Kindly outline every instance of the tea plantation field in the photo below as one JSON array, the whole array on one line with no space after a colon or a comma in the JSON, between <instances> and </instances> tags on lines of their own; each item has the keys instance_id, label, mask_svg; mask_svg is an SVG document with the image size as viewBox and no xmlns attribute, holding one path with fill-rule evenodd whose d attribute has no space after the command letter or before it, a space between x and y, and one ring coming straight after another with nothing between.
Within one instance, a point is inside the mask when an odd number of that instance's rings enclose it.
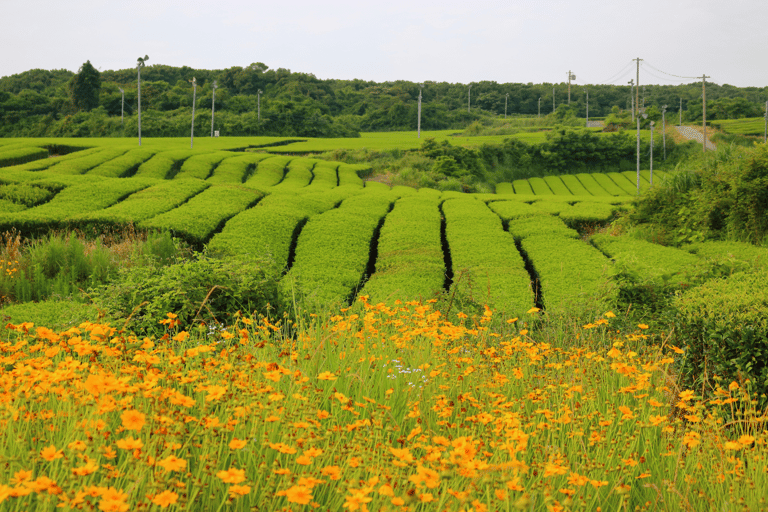
<instances>
[{"instance_id":1,"label":"tea plantation field","mask_svg":"<svg viewBox=\"0 0 768 512\"><path fill-rule=\"evenodd\" d=\"M285 288L308 304L349 304L358 293L369 295L371 303L430 298L448 293L460 301L487 305L510 317L536 307L548 310L599 310L613 304L619 291L611 277L637 272L650 279L685 281L686 275L702 261L723 254L754 260L754 250L739 256L738 245L697 247L686 251L608 235L586 236L630 207L636 194L636 173L576 174L499 183L495 194L467 194L390 186L363 179L367 167L292 155L287 151L291 138L200 138L193 150L185 139L145 139L140 148L133 139L0 139L0 233L15 228L28 237L59 229L76 229L95 232L132 225L146 230L167 230L198 248L226 256L269 256L283 271ZM351 141L380 148L419 143L417 139L396 133L340 141L319 139L298 143L326 149ZM650 175L643 171L641 190L649 188ZM656 171L654 179L663 180L667 173Z\"/></svg>"}]
</instances>

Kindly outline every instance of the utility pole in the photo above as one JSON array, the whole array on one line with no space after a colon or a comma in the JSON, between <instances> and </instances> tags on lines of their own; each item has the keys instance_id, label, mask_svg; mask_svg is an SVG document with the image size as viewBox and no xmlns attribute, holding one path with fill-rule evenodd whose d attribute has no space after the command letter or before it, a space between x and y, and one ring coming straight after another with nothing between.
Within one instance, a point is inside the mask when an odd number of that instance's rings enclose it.
<instances>
[{"instance_id":1,"label":"utility pole","mask_svg":"<svg viewBox=\"0 0 768 512\"><path fill-rule=\"evenodd\" d=\"M630 95L631 113L632 111L631 117L633 122L635 121L634 100L634 78L627 83L630 85Z\"/></svg>"},{"instance_id":2,"label":"utility pole","mask_svg":"<svg viewBox=\"0 0 768 512\"><path fill-rule=\"evenodd\" d=\"M702 84L703 116L703 152L706 153L707 136L706 133L706 91L705 87L706 79L710 77L703 74L701 78L702 80Z\"/></svg>"},{"instance_id":3,"label":"utility pole","mask_svg":"<svg viewBox=\"0 0 768 512\"><path fill-rule=\"evenodd\" d=\"M538 102L538 118L540 118L541 114L541 97L539 97Z\"/></svg>"},{"instance_id":4,"label":"utility pole","mask_svg":"<svg viewBox=\"0 0 768 512\"><path fill-rule=\"evenodd\" d=\"M569 69L568 74L568 105L570 105L571 95L571 80L575 80L576 78L575 74L573 74Z\"/></svg>"},{"instance_id":5,"label":"utility pole","mask_svg":"<svg viewBox=\"0 0 768 512\"><path fill-rule=\"evenodd\" d=\"M420 138L421 113L422 107L422 93L423 85L425 84L419 83L419 87L420 87L419 91L418 102L418 108L417 131L417 138Z\"/></svg>"},{"instance_id":6,"label":"utility pole","mask_svg":"<svg viewBox=\"0 0 768 512\"><path fill-rule=\"evenodd\" d=\"M471 97L471 90L472 84L469 84L468 89L468 113L470 113Z\"/></svg>"},{"instance_id":7,"label":"utility pole","mask_svg":"<svg viewBox=\"0 0 768 512\"><path fill-rule=\"evenodd\" d=\"M636 172L637 190L638 196L640 192L640 117L639 113L635 116L637 129L636 150L636 156L637 168ZM635 106L639 108L639 67L642 59L636 58L637 66L637 71L635 87Z\"/></svg>"},{"instance_id":8,"label":"utility pole","mask_svg":"<svg viewBox=\"0 0 768 512\"><path fill-rule=\"evenodd\" d=\"M196 78L192 77L194 78L190 81L193 85L193 99L192 112L191 135L191 141L190 145L191 149L193 148L194 130L195 113L196 93Z\"/></svg>"},{"instance_id":9,"label":"utility pole","mask_svg":"<svg viewBox=\"0 0 768 512\"><path fill-rule=\"evenodd\" d=\"M262 93L262 91L260 88L257 92L257 121L261 122L260 121L260 97Z\"/></svg>"},{"instance_id":10,"label":"utility pole","mask_svg":"<svg viewBox=\"0 0 768 512\"><path fill-rule=\"evenodd\" d=\"M505 112L504 117L506 120L507 116L507 109L509 93L506 93L505 98Z\"/></svg>"},{"instance_id":11,"label":"utility pole","mask_svg":"<svg viewBox=\"0 0 768 512\"><path fill-rule=\"evenodd\" d=\"M121 101L121 127L123 127L124 113L124 91L122 88L118 87L118 88L120 91L122 96Z\"/></svg>"},{"instance_id":12,"label":"utility pole","mask_svg":"<svg viewBox=\"0 0 768 512\"><path fill-rule=\"evenodd\" d=\"M663 159L665 162L666 158L666 139L665 118L665 114L668 106L663 104L662 108L662 112L663 126L662 130L663 138Z\"/></svg>"},{"instance_id":13,"label":"utility pole","mask_svg":"<svg viewBox=\"0 0 768 512\"><path fill-rule=\"evenodd\" d=\"M145 61L148 60L148 56L145 55L144 59L140 58L137 59L137 65L138 79L137 83L138 89L138 132L139 146L141 146L141 120L140 83L140 69L145 66Z\"/></svg>"},{"instance_id":14,"label":"utility pole","mask_svg":"<svg viewBox=\"0 0 768 512\"><path fill-rule=\"evenodd\" d=\"M212 84L213 95L212 96L212 111L211 132L211 137L213 137L214 133L214 122L215 100L215 91L217 87L217 83L215 79Z\"/></svg>"},{"instance_id":15,"label":"utility pole","mask_svg":"<svg viewBox=\"0 0 768 512\"><path fill-rule=\"evenodd\" d=\"M586 95L586 123L585 127L589 127L589 100L588 91L585 87Z\"/></svg>"},{"instance_id":16,"label":"utility pole","mask_svg":"<svg viewBox=\"0 0 768 512\"><path fill-rule=\"evenodd\" d=\"M651 132L650 155L650 184L652 187L653 183L653 139L654 121L650 121Z\"/></svg>"}]
</instances>

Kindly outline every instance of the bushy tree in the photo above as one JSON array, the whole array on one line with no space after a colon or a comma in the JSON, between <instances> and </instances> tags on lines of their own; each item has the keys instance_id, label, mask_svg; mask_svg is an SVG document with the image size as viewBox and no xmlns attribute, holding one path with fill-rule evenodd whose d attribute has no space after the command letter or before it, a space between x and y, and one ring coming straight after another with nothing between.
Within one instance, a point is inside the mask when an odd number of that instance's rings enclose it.
<instances>
[{"instance_id":1,"label":"bushy tree","mask_svg":"<svg viewBox=\"0 0 768 512\"><path fill-rule=\"evenodd\" d=\"M72 102L78 110L90 111L98 106L101 87L101 79L100 72L93 67L90 61L86 61L72 78L69 83L69 89Z\"/></svg>"}]
</instances>

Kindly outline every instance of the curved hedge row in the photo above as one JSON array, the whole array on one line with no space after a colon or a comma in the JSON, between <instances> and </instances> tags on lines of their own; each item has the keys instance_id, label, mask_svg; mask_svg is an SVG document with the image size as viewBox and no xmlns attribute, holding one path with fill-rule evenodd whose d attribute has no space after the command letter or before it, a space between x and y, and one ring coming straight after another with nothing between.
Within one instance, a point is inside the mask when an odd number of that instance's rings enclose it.
<instances>
[{"instance_id":1,"label":"curved hedge row","mask_svg":"<svg viewBox=\"0 0 768 512\"><path fill-rule=\"evenodd\" d=\"M524 261L515 245L514 239L505 231L499 218L481 201L463 198L446 200L442 205L442 211L446 221L446 235L453 271L453 284L462 299L467 299L479 304L486 304L508 315L512 315L527 311L534 302L529 273L525 269Z\"/></svg>"},{"instance_id":2,"label":"curved hedge row","mask_svg":"<svg viewBox=\"0 0 768 512\"><path fill-rule=\"evenodd\" d=\"M72 220L83 225L122 225L132 223L137 224L142 221L174 209L192 197L198 194L210 185L202 180L192 179L185 180L164 180L157 184L144 189L129 196L119 203L104 209L75 216Z\"/></svg>"},{"instance_id":3,"label":"curved hedge row","mask_svg":"<svg viewBox=\"0 0 768 512\"><path fill-rule=\"evenodd\" d=\"M348 185L354 185L362 188L365 184L359 174L370 172L371 168L370 165L364 164L353 164L341 163L338 168L339 186Z\"/></svg>"},{"instance_id":4,"label":"curved hedge row","mask_svg":"<svg viewBox=\"0 0 768 512\"><path fill-rule=\"evenodd\" d=\"M15 227L25 234L37 233L65 226L71 218L85 213L104 209L132 194L157 182L153 180L131 179L131 180L94 177L88 180L75 180L80 182L65 188L50 201L42 205L0 218L0 230L4 231Z\"/></svg>"},{"instance_id":5,"label":"curved hedge row","mask_svg":"<svg viewBox=\"0 0 768 512\"><path fill-rule=\"evenodd\" d=\"M277 185L282 182L285 176L288 163L291 161L291 157L279 156L271 156L270 158L260 161L257 165L255 172L246 180L245 185L253 188L257 188L261 190L265 190L270 187Z\"/></svg>"},{"instance_id":6,"label":"curved hedge row","mask_svg":"<svg viewBox=\"0 0 768 512\"><path fill-rule=\"evenodd\" d=\"M306 220L313 216L335 207L350 191L345 188L337 188L330 192L317 194L304 194L274 193L266 197L255 207L240 213L229 220L221 231L212 238L208 246L211 251L235 255L270 256L279 268L285 268L288 262L291 246Z\"/></svg>"},{"instance_id":7,"label":"curved hedge row","mask_svg":"<svg viewBox=\"0 0 768 512\"><path fill-rule=\"evenodd\" d=\"M307 188L314 190L327 190L336 187L339 181L337 171L339 163L335 162L323 161L318 161L312 170L313 176L314 176Z\"/></svg>"},{"instance_id":8,"label":"curved hedge row","mask_svg":"<svg viewBox=\"0 0 768 512\"><path fill-rule=\"evenodd\" d=\"M293 158L287 165L286 172L284 178L280 183L273 187L273 191L295 191L308 186L313 179L312 169L318 160L303 158Z\"/></svg>"},{"instance_id":9,"label":"curved hedge row","mask_svg":"<svg viewBox=\"0 0 768 512\"><path fill-rule=\"evenodd\" d=\"M522 239L521 246L539 278L541 293L540 299L548 313L569 312L579 314L592 310L599 314L612 307L615 300L615 290L610 283L611 267L609 260L598 250L586 243L574 238L548 233L528 236Z\"/></svg>"},{"instance_id":10,"label":"curved hedge row","mask_svg":"<svg viewBox=\"0 0 768 512\"><path fill-rule=\"evenodd\" d=\"M299 296L307 303L317 302L327 308L331 304L346 303L356 292L366 272L371 255L371 246L376 230L398 196L388 192L360 193L343 201L339 208L331 210L311 218L302 231L298 239L295 262L282 281L282 287L287 297Z\"/></svg>"},{"instance_id":11,"label":"curved hedge row","mask_svg":"<svg viewBox=\"0 0 768 512\"><path fill-rule=\"evenodd\" d=\"M528 182L535 195L553 195L553 192L546 181L542 178L538 177L533 177L528 179Z\"/></svg>"},{"instance_id":12,"label":"curved hedge row","mask_svg":"<svg viewBox=\"0 0 768 512\"><path fill-rule=\"evenodd\" d=\"M100 151L78 158L66 160L59 163L42 171L41 174L46 175L50 173L55 174L83 174L92 169L100 165L117 158L127 153L129 148L105 148Z\"/></svg>"},{"instance_id":13,"label":"curved hedge row","mask_svg":"<svg viewBox=\"0 0 768 512\"><path fill-rule=\"evenodd\" d=\"M426 300L438 294L443 288L445 280L445 265L441 242L441 216L439 208L439 197L423 194L417 194L402 198L396 202L392 211L388 214L382 227L378 242L375 272L366 283L361 293L370 296L370 303L391 302L397 299L406 300L415 299Z\"/></svg>"},{"instance_id":14,"label":"curved hedge row","mask_svg":"<svg viewBox=\"0 0 768 512\"><path fill-rule=\"evenodd\" d=\"M140 165L147 161L158 152L155 150L138 148L133 149L122 155L101 164L87 171L87 175L96 175L116 178L129 176L135 173ZM53 170L56 171L58 167Z\"/></svg>"},{"instance_id":15,"label":"curved hedge row","mask_svg":"<svg viewBox=\"0 0 768 512\"><path fill-rule=\"evenodd\" d=\"M595 182L596 182L609 194L613 196L627 195L627 192L616 184L607 174L596 173L591 175Z\"/></svg>"},{"instance_id":16,"label":"curved hedge row","mask_svg":"<svg viewBox=\"0 0 768 512\"><path fill-rule=\"evenodd\" d=\"M570 228L558 217L544 213L539 212L533 215L517 218L508 222L507 227L510 234L517 240L521 240L533 236L545 234L548 236L557 236L571 238L578 238L580 233Z\"/></svg>"},{"instance_id":17,"label":"curved hedge row","mask_svg":"<svg viewBox=\"0 0 768 512\"><path fill-rule=\"evenodd\" d=\"M574 194L571 191L565 184L561 178L561 176L547 176L543 178L543 179L555 195L564 196L570 196Z\"/></svg>"},{"instance_id":18,"label":"curved hedge row","mask_svg":"<svg viewBox=\"0 0 768 512\"><path fill-rule=\"evenodd\" d=\"M19 165L29 162L47 158L50 155L47 149L36 147L23 147L21 148L14 148L0 151L0 167L3 167Z\"/></svg>"},{"instance_id":19,"label":"curved hedge row","mask_svg":"<svg viewBox=\"0 0 768 512\"><path fill-rule=\"evenodd\" d=\"M194 155L185 160L180 169L179 173L173 179L194 178L204 180L210 177L216 167L224 160L231 157L237 156L239 153L224 151L216 151L216 152Z\"/></svg>"},{"instance_id":20,"label":"curved hedge row","mask_svg":"<svg viewBox=\"0 0 768 512\"><path fill-rule=\"evenodd\" d=\"M610 172L605 174L612 179L617 186L621 188L625 193L621 195L637 195L637 184L636 173L630 178L624 173L614 172ZM640 184L641 191L648 188L649 184L641 175Z\"/></svg>"},{"instance_id":21,"label":"curved hedge row","mask_svg":"<svg viewBox=\"0 0 768 512\"><path fill-rule=\"evenodd\" d=\"M592 174L583 173L579 173L575 175L579 181L589 193L594 196L610 196L614 195L605 190L595 179Z\"/></svg>"},{"instance_id":22,"label":"curved hedge row","mask_svg":"<svg viewBox=\"0 0 768 512\"><path fill-rule=\"evenodd\" d=\"M200 245L206 242L215 232L221 228L228 219L256 203L264 195L257 190L235 185L218 184L211 186L179 207L139 223L140 228L170 230L192 244Z\"/></svg>"},{"instance_id":23,"label":"curved hedge row","mask_svg":"<svg viewBox=\"0 0 768 512\"><path fill-rule=\"evenodd\" d=\"M152 158L140 165L134 177L164 179L172 179L180 170L184 162L189 158L195 155L204 153L200 150L186 149L180 150L166 151L155 154Z\"/></svg>"},{"instance_id":24,"label":"curved hedge row","mask_svg":"<svg viewBox=\"0 0 768 512\"><path fill-rule=\"evenodd\" d=\"M61 156L51 157L46 159L42 159L19 165L16 165L2 170L3 178L14 171L38 171L47 169L58 164L81 158L101 152L103 148L101 147L96 147L92 148L86 148Z\"/></svg>"},{"instance_id":25,"label":"curved hedge row","mask_svg":"<svg viewBox=\"0 0 768 512\"><path fill-rule=\"evenodd\" d=\"M211 175L207 179L208 183L221 184L243 184L253 174L259 162L270 158L272 155L261 153L245 153L240 155L231 157L224 160L216 167Z\"/></svg>"},{"instance_id":26,"label":"curved hedge row","mask_svg":"<svg viewBox=\"0 0 768 512\"><path fill-rule=\"evenodd\" d=\"M512 201L496 201L488 203L488 207L494 212L506 223L514 219L534 215L537 213L537 209L530 205L524 202L511 200Z\"/></svg>"}]
</instances>

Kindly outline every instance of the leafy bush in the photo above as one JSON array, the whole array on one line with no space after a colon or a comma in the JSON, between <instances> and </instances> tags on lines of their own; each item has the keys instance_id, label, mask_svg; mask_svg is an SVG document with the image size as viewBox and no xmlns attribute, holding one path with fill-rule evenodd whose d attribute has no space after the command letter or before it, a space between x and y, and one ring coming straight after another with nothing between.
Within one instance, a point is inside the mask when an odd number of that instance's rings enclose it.
<instances>
[{"instance_id":1,"label":"leafy bush","mask_svg":"<svg viewBox=\"0 0 768 512\"><path fill-rule=\"evenodd\" d=\"M752 273L739 273L725 278L713 280L680 295L674 300L676 335L688 348L682 370L682 376L689 387L713 389L715 375L727 381L735 380L743 383L747 378L751 381L753 390L764 395L768 392L768 271L764 270Z\"/></svg>"},{"instance_id":2,"label":"leafy bush","mask_svg":"<svg viewBox=\"0 0 768 512\"><path fill-rule=\"evenodd\" d=\"M216 325L231 321L231 315L239 311L255 312L266 314L277 302L277 279L279 272L269 260L234 258L216 259L201 254L193 259L163 267L141 266L121 270L117 278L94 292L94 303L117 318L130 318L128 329L149 333L159 331L158 319L163 318L170 312L177 315L183 329L199 322Z\"/></svg>"}]
</instances>

